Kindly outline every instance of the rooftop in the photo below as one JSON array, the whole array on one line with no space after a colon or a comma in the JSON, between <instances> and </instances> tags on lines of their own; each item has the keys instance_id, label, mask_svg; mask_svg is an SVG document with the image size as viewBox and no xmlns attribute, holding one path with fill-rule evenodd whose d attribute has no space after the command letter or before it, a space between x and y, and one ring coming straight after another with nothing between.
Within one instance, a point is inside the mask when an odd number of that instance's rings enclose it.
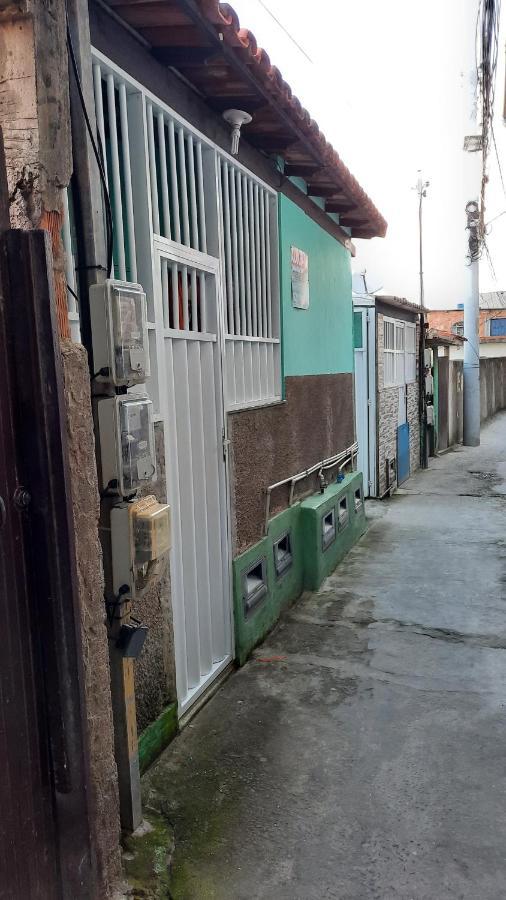
<instances>
[{"instance_id":1,"label":"rooftop","mask_svg":"<svg viewBox=\"0 0 506 900\"><path fill-rule=\"evenodd\" d=\"M283 158L285 175L304 178L310 198L323 198L326 213L339 214L339 224L350 229L353 238L369 238L386 235L386 221L295 95L265 51L259 47L253 32L241 27L237 14L230 5L213 0L104 0L111 10L139 35L143 42L163 65L177 70L217 113L230 108L244 109L253 115L253 122L244 128L243 138L264 153Z\"/></svg>"}]
</instances>

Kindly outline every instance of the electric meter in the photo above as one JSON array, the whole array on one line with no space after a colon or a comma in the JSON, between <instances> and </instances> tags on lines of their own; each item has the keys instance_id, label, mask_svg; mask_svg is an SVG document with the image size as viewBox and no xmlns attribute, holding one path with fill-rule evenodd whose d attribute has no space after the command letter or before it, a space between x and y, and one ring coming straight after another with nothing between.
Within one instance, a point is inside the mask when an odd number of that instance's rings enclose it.
<instances>
[{"instance_id":1,"label":"electric meter","mask_svg":"<svg viewBox=\"0 0 506 900\"><path fill-rule=\"evenodd\" d=\"M137 502L133 514L133 542L135 549L135 560L137 565L141 565L159 558L170 549L170 521L168 505L159 503L154 496L149 496Z\"/></svg>"},{"instance_id":2,"label":"electric meter","mask_svg":"<svg viewBox=\"0 0 506 900\"><path fill-rule=\"evenodd\" d=\"M156 465L152 405L147 396L136 394L125 394L99 401L98 408L102 470L102 489L114 490L122 496L128 496L134 493L145 484L156 480Z\"/></svg>"},{"instance_id":3,"label":"electric meter","mask_svg":"<svg viewBox=\"0 0 506 900\"><path fill-rule=\"evenodd\" d=\"M147 316L146 295L140 285L108 279L102 284L90 287L90 306L92 327L94 367L97 373L97 379L111 382L118 386L126 386L144 382L150 373L147 328Z\"/></svg>"},{"instance_id":4,"label":"electric meter","mask_svg":"<svg viewBox=\"0 0 506 900\"><path fill-rule=\"evenodd\" d=\"M170 508L167 504L160 504L153 495L140 500L124 501L114 506L111 511L111 535L113 586L115 596L123 595L127 599L132 599L141 595L150 583L159 576L163 568L161 562L171 547L171 535Z\"/></svg>"}]
</instances>

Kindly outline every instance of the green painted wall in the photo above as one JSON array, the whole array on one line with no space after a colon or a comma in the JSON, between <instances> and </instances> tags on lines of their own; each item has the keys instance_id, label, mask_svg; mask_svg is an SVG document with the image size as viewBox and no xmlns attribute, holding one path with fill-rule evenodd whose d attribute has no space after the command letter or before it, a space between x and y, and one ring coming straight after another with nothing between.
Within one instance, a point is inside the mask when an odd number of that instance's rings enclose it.
<instances>
[{"instance_id":1,"label":"green painted wall","mask_svg":"<svg viewBox=\"0 0 506 900\"><path fill-rule=\"evenodd\" d=\"M359 509L355 509L355 491L362 489L362 474L356 472L345 477L341 482L331 484L323 494L316 494L277 515L270 521L267 536L233 561L234 597L235 652L237 662L241 665L245 662L253 648L262 641L278 619L283 609L299 597L304 589L317 590L325 577L331 572L364 532L366 527L365 511L363 501ZM243 597L243 573L258 562L265 558L268 592L255 608L245 615ZM348 509L348 523L340 529L336 527L335 540L324 550L322 546L322 517L332 508L336 508L336 524L338 520L338 503L342 497L347 497ZM289 529L291 534L293 565L285 574L278 577L275 570L273 550L275 541Z\"/></svg>"},{"instance_id":2,"label":"green painted wall","mask_svg":"<svg viewBox=\"0 0 506 900\"><path fill-rule=\"evenodd\" d=\"M349 252L302 211L296 204L281 194L279 200L281 305L282 309L283 367L285 376L332 374L353 371L353 345L351 271ZM291 246L305 251L309 258L309 289L310 295L309 310L293 309L291 297Z\"/></svg>"}]
</instances>

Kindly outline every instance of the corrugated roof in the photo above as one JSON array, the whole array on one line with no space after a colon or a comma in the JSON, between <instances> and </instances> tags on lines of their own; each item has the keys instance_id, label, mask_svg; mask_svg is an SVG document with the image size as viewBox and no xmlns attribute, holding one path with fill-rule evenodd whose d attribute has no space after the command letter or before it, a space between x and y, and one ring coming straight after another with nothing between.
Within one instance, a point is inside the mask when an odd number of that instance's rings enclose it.
<instances>
[{"instance_id":1,"label":"corrugated roof","mask_svg":"<svg viewBox=\"0 0 506 900\"><path fill-rule=\"evenodd\" d=\"M467 340L467 339L462 336L444 330L433 328L428 328L426 334L426 340L435 344L448 345L460 345Z\"/></svg>"},{"instance_id":2,"label":"corrugated roof","mask_svg":"<svg viewBox=\"0 0 506 900\"><path fill-rule=\"evenodd\" d=\"M480 299L479 303L480 309L488 309L492 310L497 309L506 309L506 291L498 291L496 292L489 292L480 294Z\"/></svg>"},{"instance_id":3,"label":"corrugated roof","mask_svg":"<svg viewBox=\"0 0 506 900\"><path fill-rule=\"evenodd\" d=\"M115 13L140 34L160 62L178 70L204 97L213 108L221 112L228 108L243 108L253 114L253 122L244 129L244 138L264 152L284 158L286 175L305 178L310 196L325 198L325 211L339 214L340 224L351 229L354 238L367 238L386 235L387 223L367 194L345 165L309 113L302 105L267 54L258 44L254 34L241 26L237 14L229 4L211 0L105 0Z\"/></svg>"}]
</instances>

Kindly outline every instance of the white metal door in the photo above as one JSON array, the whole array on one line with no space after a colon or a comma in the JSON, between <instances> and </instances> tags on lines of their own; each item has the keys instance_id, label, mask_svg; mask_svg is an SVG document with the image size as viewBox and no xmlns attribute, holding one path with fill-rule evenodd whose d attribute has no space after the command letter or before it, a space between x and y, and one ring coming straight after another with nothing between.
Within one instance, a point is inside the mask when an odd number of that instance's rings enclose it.
<instances>
[{"instance_id":1,"label":"white metal door","mask_svg":"<svg viewBox=\"0 0 506 900\"><path fill-rule=\"evenodd\" d=\"M358 449L358 469L363 473L364 495L368 495L369 471L368 400L367 330L367 310L360 309L353 312L356 318L360 317L360 327L355 326L354 331L356 344L354 353L355 373L355 412ZM361 336L361 340L357 340L357 336Z\"/></svg>"},{"instance_id":2,"label":"white metal door","mask_svg":"<svg viewBox=\"0 0 506 900\"><path fill-rule=\"evenodd\" d=\"M181 247L179 251L161 238L155 242L159 276L157 290L155 317L163 325L157 327L158 341L163 334L163 374L166 386L161 406L165 427L167 485L172 512L171 586L179 709L182 714L232 659L231 605L228 556L226 476L223 448L225 422L223 408L222 356L219 322L219 262Z\"/></svg>"}]
</instances>

